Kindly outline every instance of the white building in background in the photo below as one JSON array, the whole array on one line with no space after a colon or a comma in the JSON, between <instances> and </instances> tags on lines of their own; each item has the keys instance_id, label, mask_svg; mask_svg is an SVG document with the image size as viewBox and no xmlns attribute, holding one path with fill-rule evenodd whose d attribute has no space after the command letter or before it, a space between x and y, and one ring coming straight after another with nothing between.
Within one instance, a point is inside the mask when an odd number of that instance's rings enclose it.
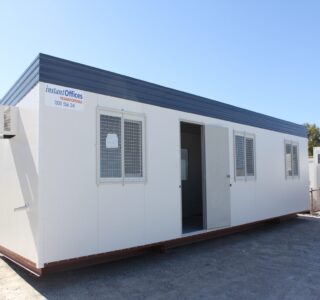
<instances>
[{"instance_id":1,"label":"white building in background","mask_svg":"<svg viewBox=\"0 0 320 300\"><path fill-rule=\"evenodd\" d=\"M309 157L309 183L310 191L311 203L310 207L312 212L319 211L320 209L320 147L314 147L313 150L313 157Z\"/></svg>"}]
</instances>

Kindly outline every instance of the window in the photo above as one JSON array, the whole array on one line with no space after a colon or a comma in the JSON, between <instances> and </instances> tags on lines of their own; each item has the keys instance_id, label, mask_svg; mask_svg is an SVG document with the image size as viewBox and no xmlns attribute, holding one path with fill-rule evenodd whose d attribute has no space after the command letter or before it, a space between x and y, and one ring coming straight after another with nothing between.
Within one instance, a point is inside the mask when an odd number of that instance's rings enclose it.
<instances>
[{"instance_id":1,"label":"window","mask_svg":"<svg viewBox=\"0 0 320 300\"><path fill-rule=\"evenodd\" d=\"M98 165L100 181L117 181L144 180L144 117L137 114L124 113L111 111L99 110L98 113L98 132L99 134L98 139L99 143L98 152L99 161Z\"/></svg>"},{"instance_id":2,"label":"window","mask_svg":"<svg viewBox=\"0 0 320 300\"><path fill-rule=\"evenodd\" d=\"M255 137L251 134L235 132L234 135L234 142L235 164L235 179L255 179Z\"/></svg>"},{"instance_id":3,"label":"window","mask_svg":"<svg viewBox=\"0 0 320 300\"><path fill-rule=\"evenodd\" d=\"M142 121L130 120L125 119L124 122L124 165L125 177L143 177L143 166L142 162L143 156L142 151Z\"/></svg>"},{"instance_id":4,"label":"window","mask_svg":"<svg viewBox=\"0 0 320 300\"><path fill-rule=\"evenodd\" d=\"M236 177L238 177L245 176L245 155L244 140L245 140L244 136L235 135L235 149L236 157L235 155L236 161Z\"/></svg>"},{"instance_id":5,"label":"window","mask_svg":"<svg viewBox=\"0 0 320 300\"><path fill-rule=\"evenodd\" d=\"M290 141L285 141L285 164L286 174L286 178L291 178L298 177L299 175L299 158L298 143L297 143Z\"/></svg>"},{"instance_id":6,"label":"window","mask_svg":"<svg viewBox=\"0 0 320 300\"><path fill-rule=\"evenodd\" d=\"M119 117L104 115L100 115L100 178L122 178L122 168L121 155L122 151L121 126L121 118Z\"/></svg>"},{"instance_id":7,"label":"window","mask_svg":"<svg viewBox=\"0 0 320 300\"><path fill-rule=\"evenodd\" d=\"M181 180L184 181L188 180L188 149L181 149Z\"/></svg>"}]
</instances>

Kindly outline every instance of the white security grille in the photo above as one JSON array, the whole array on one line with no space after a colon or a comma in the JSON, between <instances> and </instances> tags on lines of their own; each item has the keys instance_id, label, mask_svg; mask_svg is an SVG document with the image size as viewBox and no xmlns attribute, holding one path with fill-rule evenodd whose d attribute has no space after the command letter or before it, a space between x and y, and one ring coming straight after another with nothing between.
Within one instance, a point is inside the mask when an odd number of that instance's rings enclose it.
<instances>
[{"instance_id":1,"label":"white security grille","mask_svg":"<svg viewBox=\"0 0 320 300\"><path fill-rule=\"evenodd\" d=\"M143 170L142 161L143 155L142 150L142 121L130 120L125 119L124 122L124 163L125 177L143 177Z\"/></svg>"},{"instance_id":2,"label":"white security grille","mask_svg":"<svg viewBox=\"0 0 320 300\"><path fill-rule=\"evenodd\" d=\"M285 151L286 168L286 175L288 176L292 176L292 145L290 144L286 144Z\"/></svg>"},{"instance_id":3,"label":"white security grille","mask_svg":"<svg viewBox=\"0 0 320 300\"><path fill-rule=\"evenodd\" d=\"M237 177L241 176L245 176L245 161L244 142L244 136L235 135L235 140L236 164L236 175Z\"/></svg>"},{"instance_id":4,"label":"white security grille","mask_svg":"<svg viewBox=\"0 0 320 300\"><path fill-rule=\"evenodd\" d=\"M293 145L292 148L292 166L293 176L298 176L299 174L298 157L298 147L295 145Z\"/></svg>"},{"instance_id":5,"label":"white security grille","mask_svg":"<svg viewBox=\"0 0 320 300\"><path fill-rule=\"evenodd\" d=\"M298 144L290 141L286 141L285 144L285 159L286 173L286 177L295 177L299 176L299 157Z\"/></svg>"},{"instance_id":6,"label":"white security grille","mask_svg":"<svg viewBox=\"0 0 320 300\"><path fill-rule=\"evenodd\" d=\"M98 178L100 182L109 181L113 182L116 181L141 181L145 179L144 158L144 115L114 111L108 111L101 109L99 112L99 126L100 130L98 136L99 143L98 152L99 161L98 164Z\"/></svg>"},{"instance_id":7,"label":"white security grille","mask_svg":"<svg viewBox=\"0 0 320 300\"><path fill-rule=\"evenodd\" d=\"M246 164L247 176L254 176L254 169L255 171L254 164L254 142L253 138L246 138Z\"/></svg>"},{"instance_id":8,"label":"white security grille","mask_svg":"<svg viewBox=\"0 0 320 300\"><path fill-rule=\"evenodd\" d=\"M100 174L101 178L121 178L122 174L122 168L121 155L122 149L121 140L121 117L118 117L106 115L100 115Z\"/></svg>"},{"instance_id":9,"label":"white security grille","mask_svg":"<svg viewBox=\"0 0 320 300\"><path fill-rule=\"evenodd\" d=\"M235 178L255 178L255 145L254 136L249 134L243 133L234 133L234 144L235 150L234 148L235 158Z\"/></svg>"}]
</instances>

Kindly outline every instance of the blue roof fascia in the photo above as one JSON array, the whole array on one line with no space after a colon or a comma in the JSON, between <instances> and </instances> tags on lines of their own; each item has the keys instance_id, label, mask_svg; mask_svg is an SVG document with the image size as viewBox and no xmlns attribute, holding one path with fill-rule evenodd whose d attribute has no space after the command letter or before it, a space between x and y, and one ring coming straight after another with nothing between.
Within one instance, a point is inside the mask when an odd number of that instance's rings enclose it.
<instances>
[{"instance_id":1,"label":"blue roof fascia","mask_svg":"<svg viewBox=\"0 0 320 300\"><path fill-rule=\"evenodd\" d=\"M39 54L38 56L10 90L2 99L1 104L16 105L22 98L37 82L41 82L59 85L91 92L158 106L219 119L260 128L289 134L302 137L307 137L307 131L305 126L286 121L276 118L206 98L194 95L133 78L63 59L43 54Z\"/></svg>"},{"instance_id":2,"label":"blue roof fascia","mask_svg":"<svg viewBox=\"0 0 320 300\"><path fill-rule=\"evenodd\" d=\"M9 91L5 94L3 98L1 99L0 104L7 105L15 105L34 87L39 81L39 71L40 59L40 55L38 55L26 70L14 84Z\"/></svg>"}]
</instances>

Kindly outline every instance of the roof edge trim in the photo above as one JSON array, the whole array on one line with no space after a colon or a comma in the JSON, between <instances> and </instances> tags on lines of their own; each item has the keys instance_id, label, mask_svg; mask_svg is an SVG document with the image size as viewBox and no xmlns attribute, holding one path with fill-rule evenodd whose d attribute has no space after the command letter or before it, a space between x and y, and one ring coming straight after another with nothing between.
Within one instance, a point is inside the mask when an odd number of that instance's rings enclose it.
<instances>
[{"instance_id":1,"label":"roof edge trim","mask_svg":"<svg viewBox=\"0 0 320 300\"><path fill-rule=\"evenodd\" d=\"M307 131L305 126L266 115L224 103L159 85L97 68L44 54L40 53L7 93L0 101L0 104L11 105L15 105L39 82L54 84L124 99L171 109L205 116L241 124L307 138Z\"/></svg>"}]
</instances>

